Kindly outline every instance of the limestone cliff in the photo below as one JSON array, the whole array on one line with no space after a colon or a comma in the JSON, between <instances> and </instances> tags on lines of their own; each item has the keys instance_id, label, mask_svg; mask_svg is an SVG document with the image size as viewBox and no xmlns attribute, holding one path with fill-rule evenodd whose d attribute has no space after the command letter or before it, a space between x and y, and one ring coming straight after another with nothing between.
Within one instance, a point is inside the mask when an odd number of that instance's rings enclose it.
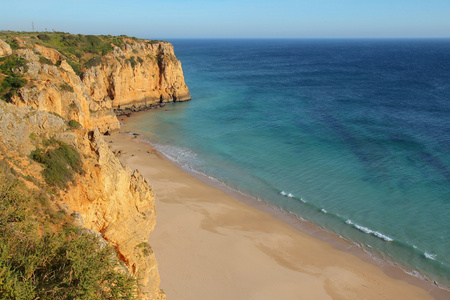
<instances>
[{"instance_id":1,"label":"limestone cliff","mask_svg":"<svg viewBox=\"0 0 450 300\"><path fill-rule=\"evenodd\" d=\"M67 205L73 210L80 212L83 217L84 226L101 233L103 237L114 246L133 274L139 279L140 289L144 299L159 299L163 296L158 287L160 282L156 259L147 240L156 223L155 199L150 186L138 171L131 171L123 166L110 149L97 129L83 138L79 148L81 153L90 158L85 161L85 175L81 177L65 191L61 195Z\"/></svg>"},{"instance_id":2,"label":"limestone cliff","mask_svg":"<svg viewBox=\"0 0 450 300\"><path fill-rule=\"evenodd\" d=\"M76 221L82 226L98 233L114 247L130 272L138 278L140 299L165 299L165 295L159 289L159 276L156 259L147 240L155 224L156 215L155 208L155 200L151 188L144 178L137 172L124 167L114 155L98 130L89 131L85 129L70 129L61 117L30 107L20 107L0 101L0 159L10 159L15 172L26 178L34 178L26 184L39 188L45 187L40 165L29 158L30 152L40 145L42 141L51 137L71 145L81 154L83 167L81 172L65 189L56 191L54 198L54 204L60 207L65 207L74 216L79 216Z\"/></svg>"},{"instance_id":3,"label":"limestone cliff","mask_svg":"<svg viewBox=\"0 0 450 300\"><path fill-rule=\"evenodd\" d=\"M75 217L75 222L97 233L114 247L130 272L138 279L140 299L166 299L159 287L159 276L156 259L147 240L155 225L156 215L154 198L150 185L139 173L124 167L111 151L101 134L119 129L120 125L115 112L140 110L167 102L190 100L189 91L185 83L180 63L174 54L173 46L166 42L141 40L125 37L69 35L64 33L40 34L23 33L20 37L0 34L7 43L0 39L0 98L8 102L0 101L0 159L14 157L14 170L23 177L34 179L26 184L40 188L45 185L45 179L41 174L42 166L30 159L29 154L46 140L52 138L74 147L82 157L82 170L68 186L57 191L54 200L56 205ZM77 129L69 126L69 121L76 121L83 126Z\"/></svg>"},{"instance_id":4,"label":"limestone cliff","mask_svg":"<svg viewBox=\"0 0 450 300\"><path fill-rule=\"evenodd\" d=\"M76 75L71 66L63 60L59 66L48 64L48 61L42 60L43 54L51 58L57 51L40 46L33 49L20 49L15 51L15 54L27 61L27 69L23 76L28 79L28 84L19 90L16 95L11 98L11 102L19 106L30 106L34 108L58 114L67 120L75 120L88 129L98 128L103 132L117 130L120 126L112 108L110 101L101 101L95 102L82 82L79 76Z\"/></svg>"},{"instance_id":5,"label":"limestone cliff","mask_svg":"<svg viewBox=\"0 0 450 300\"><path fill-rule=\"evenodd\" d=\"M153 43L137 42L128 38L124 47L115 47L113 52L104 56L101 64L91 68L82 74L82 80L91 95L96 102L111 98L113 108L149 107L159 103L167 102L184 101L190 99L189 91L185 83L180 61L175 57L173 47L170 43L164 42Z\"/></svg>"},{"instance_id":6,"label":"limestone cliff","mask_svg":"<svg viewBox=\"0 0 450 300\"><path fill-rule=\"evenodd\" d=\"M161 103L190 100L189 91L185 83L180 61L175 57L173 47L170 43L166 42L133 39L124 37L112 39L114 42L107 42L108 51L105 53L91 49L82 51L77 50L76 55L69 52L64 54L54 49L42 45L41 41L36 41L36 37L29 37L25 39L15 37L12 41L19 47L11 53L9 45L0 40L0 55L15 55L26 60L26 68L18 68L13 71L29 81L25 86L18 89L9 101L19 106L31 106L37 109L57 113L67 120L75 120L88 129L98 128L101 132L114 131L119 128L119 123L116 117L115 109L119 112L124 109L137 110L148 108ZM61 35L59 42L69 40L70 35Z\"/></svg>"}]
</instances>

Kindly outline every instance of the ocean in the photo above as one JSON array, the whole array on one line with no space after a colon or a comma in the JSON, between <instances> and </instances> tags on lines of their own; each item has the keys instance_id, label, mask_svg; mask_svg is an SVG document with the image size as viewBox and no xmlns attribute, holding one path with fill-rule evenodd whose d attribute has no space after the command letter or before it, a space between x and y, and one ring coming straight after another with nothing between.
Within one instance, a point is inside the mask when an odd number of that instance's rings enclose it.
<instances>
[{"instance_id":1,"label":"ocean","mask_svg":"<svg viewBox=\"0 0 450 300\"><path fill-rule=\"evenodd\" d=\"M333 232L370 253L402 268L409 273L450 286L450 39L407 39L403 40L365 39L348 40L334 39L222 39L184 40L171 40L182 64L186 81L193 101L168 105L163 108L138 114L129 119L123 129L141 134L157 149L185 168L204 174L272 206Z\"/></svg>"}]
</instances>

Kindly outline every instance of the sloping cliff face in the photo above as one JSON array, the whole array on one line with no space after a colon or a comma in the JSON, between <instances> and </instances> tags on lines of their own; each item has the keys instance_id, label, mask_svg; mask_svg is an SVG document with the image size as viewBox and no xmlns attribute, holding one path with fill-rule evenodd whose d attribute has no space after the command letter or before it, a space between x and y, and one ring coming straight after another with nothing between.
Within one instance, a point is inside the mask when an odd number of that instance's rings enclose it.
<instances>
[{"instance_id":1,"label":"sloping cliff face","mask_svg":"<svg viewBox=\"0 0 450 300\"><path fill-rule=\"evenodd\" d=\"M123 166L114 155L98 130L90 131L83 129L69 130L66 121L59 117L44 111L38 110L31 107L20 107L0 101L0 157L10 159L13 163L16 172L25 178L34 178L35 188L44 186L40 165L29 158L30 152L38 147L42 140L52 137L73 146L81 154L83 165L83 170L67 188L58 191L54 200L56 206L63 207L71 207L66 209L75 216L82 216L77 218L79 225L99 233L106 240L117 250L119 257L126 265L130 273L134 274L138 279L140 299L166 299L159 287L160 280L156 260L150 245L146 241L154 227L156 218L155 201L151 188L145 179L136 171L131 171ZM34 183L27 182L28 186Z\"/></svg>"},{"instance_id":2,"label":"sloping cliff face","mask_svg":"<svg viewBox=\"0 0 450 300\"><path fill-rule=\"evenodd\" d=\"M91 129L97 128L102 132L119 130L119 124L114 110L130 109L134 111L149 108L160 103L191 100L189 91L185 83L180 61L175 57L173 47L170 43L141 40L135 40L127 38L120 39L120 47L111 43L112 51L100 56L89 53L79 54L87 56L85 65L79 75L75 72L67 57L54 49L17 38L14 40L22 47L13 51L13 55L26 59L28 67L17 70L28 82L25 86L20 88L10 101L19 106L31 106L37 109L57 113L67 120L77 120L84 128ZM3 55L11 55L6 44L2 49Z\"/></svg>"}]
</instances>

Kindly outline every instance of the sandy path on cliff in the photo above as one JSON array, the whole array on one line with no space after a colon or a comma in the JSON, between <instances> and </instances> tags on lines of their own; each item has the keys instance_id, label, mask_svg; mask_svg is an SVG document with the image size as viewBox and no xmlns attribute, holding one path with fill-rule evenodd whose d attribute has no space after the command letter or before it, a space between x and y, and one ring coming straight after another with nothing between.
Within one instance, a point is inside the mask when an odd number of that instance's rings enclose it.
<instances>
[{"instance_id":1,"label":"sandy path on cliff","mask_svg":"<svg viewBox=\"0 0 450 300\"><path fill-rule=\"evenodd\" d=\"M302 232L269 214L240 201L221 190L207 184L185 172L145 145L122 135L117 134L106 138L114 150L122 150L121 161L132 169L138 169L150 182L156 195L157 222L149 240L158 261L162 288L169 299L348 299L432 299L430 295L422 288L388 276L378 267L361 259L350 253L336 249L329 244Z\"/></svg>"}]
</instances>

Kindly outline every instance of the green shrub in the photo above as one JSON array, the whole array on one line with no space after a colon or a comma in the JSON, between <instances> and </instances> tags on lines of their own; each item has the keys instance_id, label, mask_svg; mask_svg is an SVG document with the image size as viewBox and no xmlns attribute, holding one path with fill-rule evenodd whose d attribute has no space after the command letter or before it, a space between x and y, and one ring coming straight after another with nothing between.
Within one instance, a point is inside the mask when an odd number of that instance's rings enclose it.
<instances>
[{"instance_id":1,"label":"green shrub","mask_svg":"<svg viewBox=\"0 0 450 300\"><path fill-rule=\"evenodd\" d=\"M0 299L136 299L136 280L129 275L121 273L118 269L121 265L117 257L117 253L109 246L102 246L97 238L91 234L86 233L61 220L57 221L64 228L59 231L53 232L48 229L50 221L60 214L54 212L50 213L51 208L45 207L48 197L34 194L26 189L11 173L7 174L4 168L0 168L0 229Z\"/></svg>"},{"instance_id":2,"label":"green shrub","mask_svg":"<svg viewBox=\"0 0 450 300\"><path fill-rule=\"evenodd\" d=\"M146 257L154 253L150 245L146 242L143 242L139 244L134 248L141 250L141 254Z\"/></svg>"},{"instance_id":3,"label":"green shrub","mask_svg":"<svg viewBox=\"0 0 450 300\"><path fill-rule=\"evenodd\" d=\"M12 97L17 94L17 91L28 83L28 82L25 78L18 76L8 76L2 80L0 86L0 98L4 98L7 102L10 102Z\"/></svg>"},{"instance_id":4,"label":"green shrub","mask_svg":"<svg viewBox=\"0 0 450 300\"><path fill-rule=\"evenodd\" d=\"M137 63L134 56L132 56L129 58L125 60L130 63L131 67L134 68L137 64Z\"/></svg>"},{"instance_id":5,"label":"green shrub","mask_svg":"<svg viewBox=\"0 0 450 300\"><path fill-rule=\"evenodd\" d=\"M100 56L96 56L98 57L94 57L90 59L90 60L85 63L85 67L88 69L92 67L96 67L96 66L100 65L102 60Z\"/></svg>"},{"instance_id":6,"label":"green shrub","mask_svg":"<svg viewBox=\"0 0 450 300\"><path fill-rule=\"evenodd\" d=\"M81 159L79 153L72 147L60 141L48 141L50 146L54 146L54 148L49 148L45 150L38 148L31 152L31 158L36 161L44 165L44 169L42 174L49 185L56 186L63 189L67 184L69 182L73 180L73 176L75 172L80 173L82 169Z\"/></svg>"},{"instance_id":7,"label":"green shrub","mask_svg":"<svg viewBox=\"0 0 450 300\"><path fill-rule=\"evenodd\" d=\"M7 76L1 81L0 86L0 97L3 97L6 101L10 101L13 96L17 94L17 91L28 83L28 82L21 74L16 71L19 69L23 71L21 72L26 72L28 68L27 67L26 60L15 55L11 55L0 59L0 72Z\"/></svg>"},{"instance_id":8,"label":"green shrub","mask_svg":"<svg viewBox=\"0 0 450 300\"><path fill-rule=\"evenodd\" d=\"M9 44L12 50L16 50L20 48L18 41L15 39L11 39L13 40L9 41Z\"/></svg>"},{"instance_id":9,"label":"green shrub","mask_svg":"<svg viewBox=\"0 0 450 300\"><path fill-rule=\"evenodd\" d=\"M98 46L102 43L102 41L98 36L92 35L86 35L85 37L87 41L91 46L93 48L97 47Z\"/></svg>"},{"instance_id":10,"label":"green shrub","mask_svg":"<svg viewBox=\"0 0 450 300\"><path fill-rule=\"evenodd\" d=\"M74 72L78 75L80 75L82 72L82 68L80 64L72 60L67 60L67 62L72 68Z\"/></svg>"},{"instance_id":11,"label":"green shrub","mask_svg":"<svg viewBox=\"0 0 450 300\"><path fill-rule=\"evenodd\" d=\"M15 55L11 55L3 58L0 58L0 70L3 74L7 75L14 76L16 75L15 70L20 68L25 72L28 70L27 65L27 61L23 58L19 57Z\"/></svg>"},{"instance_id":12,"label":"green shrub","mask_svg":"<svg viewBox=\"0 0 450 300\"><path fill-rule=\"evenodd\" d=\"M43 56L40 56L39 58L39 62L42 64L54 65L52 61L49 59Z\"/></svg>"},{"instance_id":13,"label":"green shrub","mask_svg":"<svg viewBox=\"0 0 450 300\"><path fill-rule=\"evenodd\" d=\"M69 127L73 129L76 129L81 127L81 125L78 121L74 120L70 120L68 123Z\"/></svg>"},{"instance_id":14,"label":"green shrub","mask_svg":"<svg viewBox=\"0 0 450 300\"><path fill-rule=\"evenodd\" d=\"M47 34L38 34L37 36L40 40L45 41L50 41L51 39L49 35Z\"/></svg>"},{"instance_id":15,"label":"green shrub","mask_svg":"<svg viewBox=\"0 0 450 300\"><path fill-rule=\"evenodd\" d=\"M60 85L60 89L61 91L74 92L74 90L72 86L67 83L64 83Z\"/></svg>"}]
</instances>

